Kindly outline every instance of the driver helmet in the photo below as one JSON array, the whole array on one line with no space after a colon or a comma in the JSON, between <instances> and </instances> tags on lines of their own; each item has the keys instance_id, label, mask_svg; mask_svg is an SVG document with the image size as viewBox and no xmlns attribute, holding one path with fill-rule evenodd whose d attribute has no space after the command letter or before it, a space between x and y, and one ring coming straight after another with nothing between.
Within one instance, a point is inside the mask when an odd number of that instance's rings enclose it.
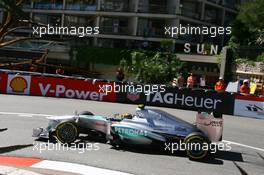
<instances>
[{"instance_id":1,"label":"driver helmet","mask_svg":"<svg viewBox=\"0 0 264 175\"><path fill-rule=\"evenodd\" d=\"M133 117L133 115L129 113L125 113L121 115L121 118L126 119L132 119Z\"/></svg>"}]
</instances>

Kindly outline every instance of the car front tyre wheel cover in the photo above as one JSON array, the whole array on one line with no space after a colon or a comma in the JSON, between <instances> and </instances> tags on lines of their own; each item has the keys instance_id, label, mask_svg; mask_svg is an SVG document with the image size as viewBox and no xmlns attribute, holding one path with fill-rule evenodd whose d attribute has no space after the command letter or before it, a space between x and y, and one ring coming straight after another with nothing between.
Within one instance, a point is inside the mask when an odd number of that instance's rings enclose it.
<instances>
[{"instance_id":1,"label":"car front tyre wheel cover","mask_svg":"<svg viewBox=\"0 0 264 175\"><path fill-rule=\"evenodd\" d=\"M59 141L63 143L71 143L75 141L78 136L78 129L75 124L74 124L70 122L64 122L66 123L62 123L57 126L56 131L56 136Z\"/></svg>"}]
</instances>

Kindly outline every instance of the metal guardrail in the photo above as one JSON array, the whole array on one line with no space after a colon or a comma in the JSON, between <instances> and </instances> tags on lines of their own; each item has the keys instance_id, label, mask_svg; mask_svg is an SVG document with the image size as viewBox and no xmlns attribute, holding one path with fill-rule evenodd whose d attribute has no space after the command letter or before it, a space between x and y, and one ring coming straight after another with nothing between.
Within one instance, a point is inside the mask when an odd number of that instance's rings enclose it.
<instances>
[{"instance_id":1,"label":"metal guardrail","mask_svg":"<svg viewBox=\"0 0 264 175\"><path fill-rule=\"evenodd\" d=\"M0 73L2 73L17 74L36 76L43 76L50 77L61 78L70 79L87 80L94 80L102 82L111 82L108 80L102 79L98 79L90 78L79 76L71 76L56 74L43 73L37 72L21 71L17 70L1 69L0 68Z\"/></svg>"}]
</instances>

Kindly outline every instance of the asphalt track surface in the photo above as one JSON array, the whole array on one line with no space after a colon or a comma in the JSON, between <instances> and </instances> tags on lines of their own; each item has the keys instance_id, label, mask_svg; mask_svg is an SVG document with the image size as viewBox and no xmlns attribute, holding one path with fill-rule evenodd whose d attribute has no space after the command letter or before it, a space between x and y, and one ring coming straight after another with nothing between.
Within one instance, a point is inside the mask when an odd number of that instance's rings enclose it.
<instances>
[{"instance_id":1,"label":"asphalt track surface","mask_svg":"<svg viewBox=\"0 0 264 175\"><path fill-rule=\"evenodd\" d=\"M88 110L94 113L107 116L114 113L134 112L136 105L132 105L112 103L67 99L39 97L18 96L10 95L0 95L0 128L8 127L8 131L0 132L0 155L31 157L39 158L43 159L76 163L97 167L135 174L149 175L153 174L162 175L173 175L177 174L181 175L198 174L208 175L239 174L257 175L264 174L264 120L246 118L224 115L224 140L235 142L230 151L220 151L211 159L202 162L190 161L184 154L178 153L174 156L167 152L145 149L123 149L119 150L113 149L110 145L94 140L85 139L84 143L93 144L97 143L99 150L96 150L88 148L83 154L81 150L46 150L41 152L34 146L47 143L38 141L31 137L33 127L47 126L47 115L56 115L73 114L75 110L79 111ZM166 108L162 109L187 121L194 122L195 118L195 112Z\"/></svg>"}]
</instances>

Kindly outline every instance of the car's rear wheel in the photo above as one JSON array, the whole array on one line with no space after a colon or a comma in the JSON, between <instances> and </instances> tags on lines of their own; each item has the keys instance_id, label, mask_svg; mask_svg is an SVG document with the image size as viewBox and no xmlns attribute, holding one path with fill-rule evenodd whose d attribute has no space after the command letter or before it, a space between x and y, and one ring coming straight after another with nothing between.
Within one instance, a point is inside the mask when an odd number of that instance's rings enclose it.
<instances>
[{"instance_id":1,"label":"car's rear wheel","mask_svg":"<svg viewBox=\"0 0 264 175\"><path fill-rule=\"evenodd\" d=\"M198 160L205 159L208 155L210 151L210 144L207 138L202 134L198 132L194 132L196 133L192 133L186 137L184 142L186 145L186 152L188 157L192 160Z\"/></svg>"},{"instance_id":2,"label":"car's rear wheel","mask_svg":"<svg viewBox=\"0 0 264 175\"><path fill-rule=\"evenodd\" d=\"M112 139L110 139L110 145L111 145L116 148L122 147L121 146L121 140L119 135L114 133L111 133L112 137Z\"/></svg>"},{"instance_id":3,"label":"car's rear wheel","mask_svg":"<svg viewBox=\"0 0 264 175\"><path fill-rule=\"evenodd\" d=\"M74 123L70 122L66 122L59 124L56 128L55 132L56 134L56 138L62 143L68 143L68 144L72 143L77 139L79 134L77 126Z\"/></svg>"}]
</instances>

